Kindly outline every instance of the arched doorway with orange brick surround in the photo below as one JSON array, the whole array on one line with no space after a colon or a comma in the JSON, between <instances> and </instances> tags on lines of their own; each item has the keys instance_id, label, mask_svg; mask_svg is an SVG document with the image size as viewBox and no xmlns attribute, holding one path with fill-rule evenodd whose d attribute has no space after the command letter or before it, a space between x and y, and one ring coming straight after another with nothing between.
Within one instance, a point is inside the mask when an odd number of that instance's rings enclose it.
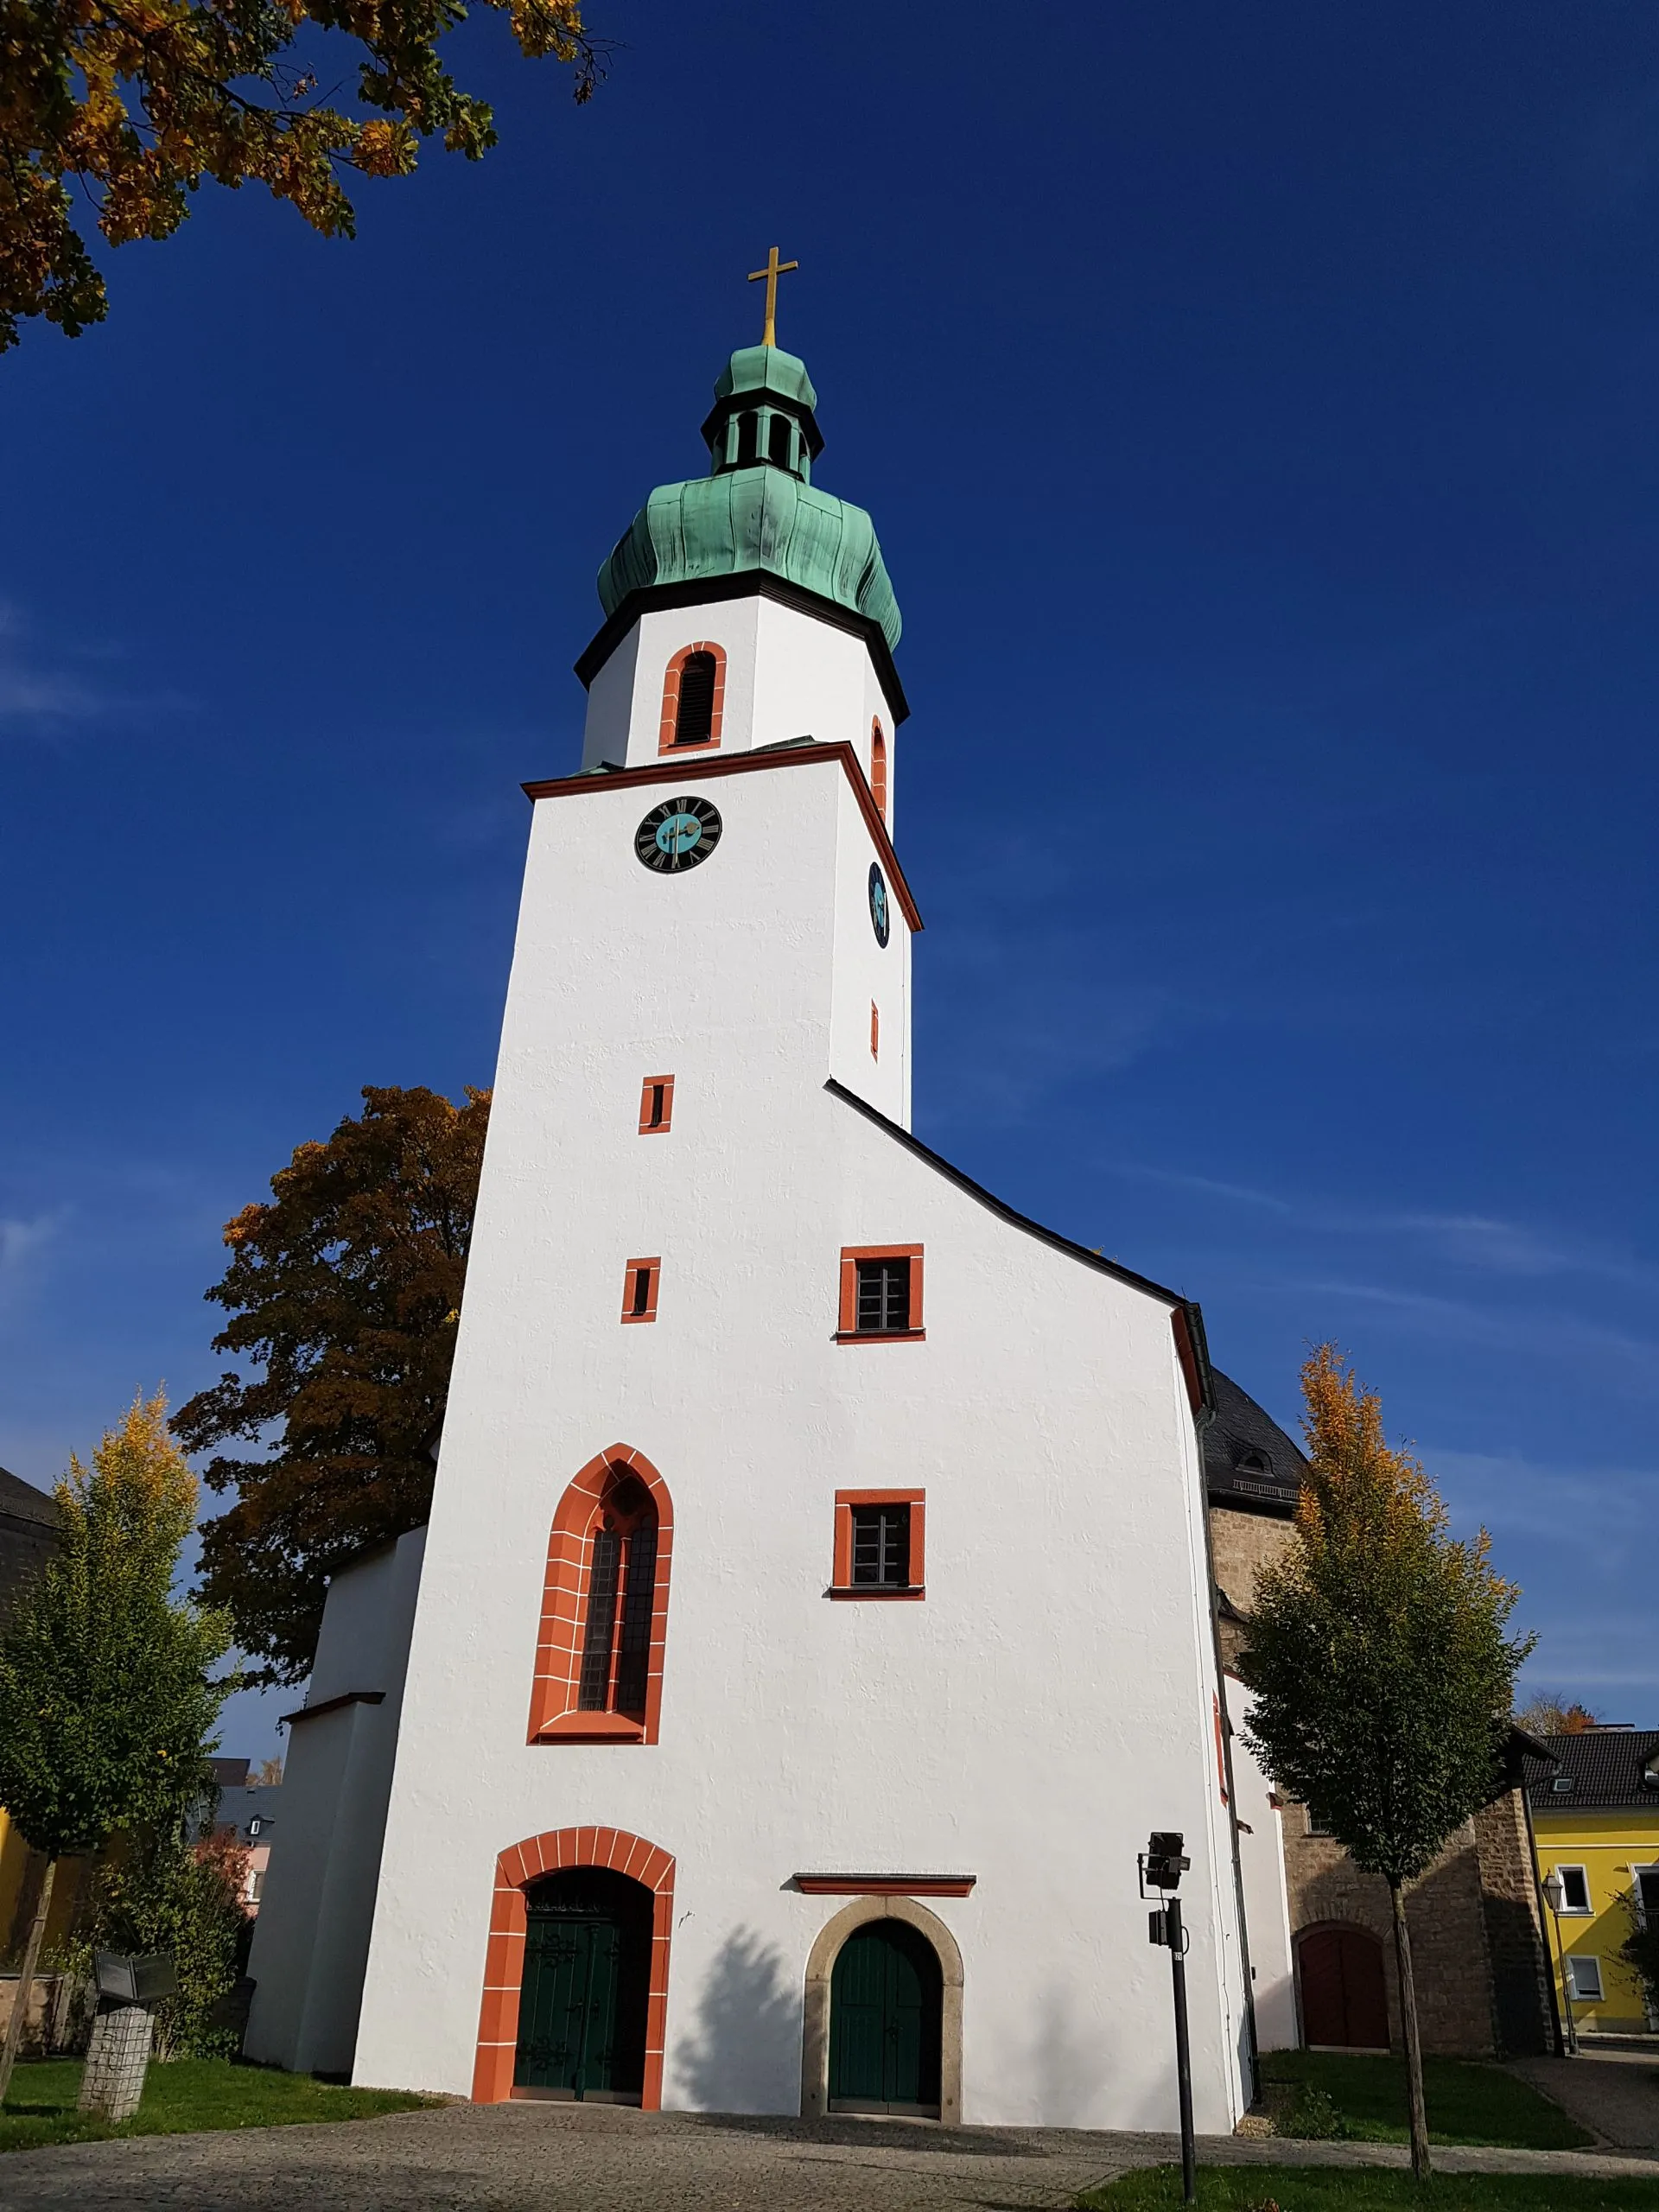
<instances>
[{"instance_id":1,"label":"arched doorway with orange brick surround","mask_svg":"<svg viewBox=\"0 0 1659 2212\"><path fill-rule=\"evenodd\" d=\"M645 2110L660 2109L675 1866L673 1857L646 1840L607 1827L581 1827L545 1833L511 1847L498 1858L472 2095L476 2102L505 2101L513 2094L528 1929L527 1892L546 1877L581 1869L602 1870L640 1885L651 1898L650 1955L640 2103Z\"/></svg>"}]
</instances>

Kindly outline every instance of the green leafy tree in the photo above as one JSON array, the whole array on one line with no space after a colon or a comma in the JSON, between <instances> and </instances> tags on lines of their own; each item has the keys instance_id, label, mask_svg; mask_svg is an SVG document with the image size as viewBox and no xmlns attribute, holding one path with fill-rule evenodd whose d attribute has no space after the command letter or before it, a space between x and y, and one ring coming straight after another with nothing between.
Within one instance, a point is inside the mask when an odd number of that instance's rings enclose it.
<instances>
[{"instance_id":1,"label":"green leafy tree","mask_svg":"<svg viewBox=\"0 0 1659 2212\"><path fill-rule=\"evenodd\" d=\"M1418 1462L1385 1443L1378 1397L1362 1391L1330 1344L1312 1355L1303 1371L1308 1465L1292 1550L1259 1578L1240 1675L1255 1698L1246 1740L1286 1791L1313 1805L1357 1866L1384 1878L1390 1896L1408 2082L1413 2169L1421 2177L1429 2167L1420 2038L1404 1893L1456 1830L1501 1787L1501 1747L1516 1671L1532 1641L1505 1637L1519 1591L1491 1571L1485 1532L1466 1544L1450 1536L1446 1508Z\"/></svg>"},{"instance_id":2,"label":"green leafy tree","mask_svg":"<svg viewBox=\"0 0 1659 2212\"><path fill-rule=\"evenodd\" d=\"M55 1492L61 1515L60 1549L21 1603L0 1644L0 1802L25 1840L46 1861L0 2063L0 2099L10 2077L42 1944L58 1861L97 1852L117 1829L142 1829L209 1786L208 1739L232 1681L212 1677L232 1641L228 1617L173 1598L172 1586L181 1547L194 1522L197 1486L168 1429L164 1398L136 1399L121 1426L106 1433L87 1470L74 1458Z\"/></svg>"},{"instance_id":3,"label":"green leafy tree","mask_svg":"<svg viewBox=\"0 0 1659 2212\"><path fill-rule=\"evenodd\" d=\"M413 171L423 140L476 161L497 143L491 107L460 89L439 60L438 42L468 16L458 0L7 0L0 16L0 351L17 342L19 319L40 315L73 337L106 314L105 286L73 221L77 197L95 210L98 230L110 245L170 237L188 214L190 196L207 178L234 190L245 181L262 184L322 235L353 235L355 214L345 185L349 175L392 179ZM505 16L522 53L570 66L578 101L588 99L601 71L600 53L583 29L578 0L482 0Z\"/></svg>"},{"instance_id":4,"label":"green leafy tree","mask_svg":"<svg viewBox=\"0 0 1659 2212\"><path fill-rule=\"evenodd\" d=\"M175 1803L163 1817L124 1840L125 1847L100 1864L76 1961L88 1964L95 1946L137 1955L167 1954L175 1963L179 1991L156 2005L155 2052L161 2058L235 2055L240 2031L218 2023L213 2014L245 1968L253 1924L242 1903L251 1854L232 1833L211 1831L198 1840L194 1832L207 1808L201 1799Z\"/></svg>"},{"instance_id":5,"label":"green leafy tree","mask_svg":"<svg viewBox=\"0 0 1659 2212\"><path fill-rule=\"evenodd\" d=\"M247 1381L232 1371L179 1409L174 1429L188 1452L202 1452L234 1440L272 1446L259 1456L215 1456L203 1478L236 1502L202 1528L202 1594L231 1611L253 1683L293 1683L310 1669L328 1576L364 1551L422 1524L430 1509L435 1442L443 1420L489 1111L489 1093L469 1090L461 1108L428 1089L365 1088L364 1113L342 1121L327 1143L303 1143L272 1179L272 1202L250 1205L224 1230L232 1256L223 1279L206 1294L232 1314L214 1349L250 1357L264 1371Z\"/></svg>"},{"instance_id":6,"label":"green leafy tree","mask_svg":"<svg viewBox=\"0 0 1659 2212\"><path fill-rule=\"evenodd\" d=\"M1643 1919L1633 1895L1630 1903L1632 1930L1621 1948L1619 1956L1636 1972L1644 1986L1648 2005L1654 2014L1659 2014L1659 1914L1650 1910Z\"/></svg>"}]
</instances>

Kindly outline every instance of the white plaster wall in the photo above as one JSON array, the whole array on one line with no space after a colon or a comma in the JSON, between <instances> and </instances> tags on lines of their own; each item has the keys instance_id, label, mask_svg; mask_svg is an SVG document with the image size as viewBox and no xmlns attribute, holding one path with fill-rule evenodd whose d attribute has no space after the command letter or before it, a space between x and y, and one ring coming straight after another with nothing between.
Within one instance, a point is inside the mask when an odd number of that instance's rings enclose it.
<instances>
[{"instance_id":1,"label":"white plaster wall","mask_svg":"<svg viewBox=\"0 0 1659 2212\"><path fill-rule=\"evenodd\" d=\"M903 1127L911 1127L911 1008L912 934L893 886L892 869L879 856L855 792L844 775L840 775L836 806L836 853L833 880L834 917L830 1039L828 1071ZM869 903L869 871L872 864L880 865L887 885L890 920L888 944L883 948L874 933ZM879 1053L870 1052L870 1007L874 1003L880 1009Z\"/></svg>"},{"instance_id":2,"label":"white plaster wall","mask_svg":"<svg viewBox=\"0 0 1659 2212\"><path fill-rule=\"evenodd\" d=\"M1229 1715L1233 1726L1232 1762L1239 1819L1248 1831L1240 1837L1240 1855L1251 1963L1258 2048L1265 2051L1298 2048L1300 2042L1295 1999L1293 1946L1283 1846L1282 1819L1270 1780L1243 1738L1255 1700L1243 1685L1230 1675L1225 1684Z\"/></svg>"},{"instance_id":3,"label":"white plaster wall","mask_svg":"<svg viewBox=\"0 0 1659 2212\"><path fill-rule=\"evenodd\" d=\"M542 1830L595 1821L643 1834L677 1859L665 2101L683 2107L798 2110L803 1977L813 1934L840 1906L784 1887L798 1870L969 1871L979 1878L969 1899L938 1901L966 1961L964 2114L969 2120L1165 2127L1175 2110L1166 1958L1148 1947L1134 1859L1154 1826L1188 1834L1195 2091L1200 2127L1224 2132L1240 2108L1232 1888L1217 1803L1198 1457L1166 1306L1012 1229L822 1087L827 1072L864 1052L863 1095L899 1074L868 1065L868 972L906 954L902 936L878 959L864 902L869 844L837 764L779 767L713 785L727 826L717 854L683 880L640 869L631 839L649 791L594 785L537 807L480 1208L413 1648L356 2058L356 2079L465 2093L471 2080L493 1865L501 1848ZM548 1532L563 1488L593 1453L617 1441L643 1450L668 1483L677 1520L660 1743L650 1747L524 1743ZM888 1484L927 1489L927 1599L920 1604L830 1601L834 1490ZM844 1243L925 1245L925 1344L836 1344L837 1258ZM620 1325L626 1260L662 1255L658 1322ZM672 1132L637 1135L640 1082L676 1074ZM861 1007L863 1036L843 1043L844 1005Z\"/></svg>"},{"instance_id":4,"label":"white plaster wall","mask_svg":"<svg viewBox=\"0 0 1659 2212\"><path fill-rule=\"evenodd\" d=\"M284 1773L282 1836L269 1864L248 1968L256 1986L245 2045L251 2058L296 2070L343 2072L351 2068L397 1740L404 1668L427 1536L418 1529L333 1579L307 1701L318 1706L353 1690L381 1690L384 1702L347 1704L293 1728Z\"/></svg>"},{"instance_id":5,"label":"white plaster wall","mask_svg":"<svg viewBox=\"0 0 1659 2212\"><path fill-rule=\"evenodd\" d=\"M669 663L685 646L705 639L717 642L728 654L720 753L745 751L800 737L853 745L868 777L872 719L879 715L887 736L890 789L894 751L892 721L868 650L861 637L757 594L644 613L614 650L590 686L582 765L585 770L606 760L634 767L658 761L663 688Z\"/></svg>"}]
</instances>

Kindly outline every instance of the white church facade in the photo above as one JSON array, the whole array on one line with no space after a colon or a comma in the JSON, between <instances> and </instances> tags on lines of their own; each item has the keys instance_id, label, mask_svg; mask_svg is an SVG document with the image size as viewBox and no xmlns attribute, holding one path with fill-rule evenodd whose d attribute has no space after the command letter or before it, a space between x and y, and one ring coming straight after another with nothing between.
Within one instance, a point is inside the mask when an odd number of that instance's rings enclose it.
<instances>
[{"instance_id":1,"label":"white church facade","mask_svg":"<svg viewBox=\"0 0 1659 2212\"><path fill-rule=\"evenodd\" d=\"M283 1849L273 1858L255 1941L251 2057L486 2101L537 2094L743 2113L888 2112L970 2122L1165 2128L1175 2111L1168 1954L1151 1947L1135 1862L1153 1828L1183 1832L1194 2101L1200 2131L1228 2132L1250 2098L1251 1997L1206 1527L1202 1439L1211 1388L1199 1315L1182 1297L1018 1216L911 1135L912 940L922 925L898 854L899 615L868 516L813 486L817 400L802 363L770 344L734 354L706 424L711 474L656 492L601 575L607 621L579 666L589 698L581 771L528 787L534 813L467 1284L429 1525L336 1580L285 1779Z\"/></svg>"}]
</instances>

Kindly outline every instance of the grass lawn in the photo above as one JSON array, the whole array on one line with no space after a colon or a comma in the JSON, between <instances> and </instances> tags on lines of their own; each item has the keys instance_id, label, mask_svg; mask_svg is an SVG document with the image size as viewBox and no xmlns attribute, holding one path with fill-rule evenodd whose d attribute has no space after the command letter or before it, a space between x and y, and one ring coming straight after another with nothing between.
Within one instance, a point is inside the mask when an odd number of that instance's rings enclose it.
<instances>
[{"instance_id":1,"label":"grass lawn","mask_svg":"<svg viewBox=\"0 0 1659 2212\"><path fill-rule=\"evenodd\" d=\"M1565 2113L1525 2082L1492 2065L1427 2056L1424 2061L1425 2097L1433 2142L1548 2150L1582 2148L1594 2139ZM1262 2055L1262 2069L1268 2104L1281 2133L1294 2134L1297 2105L1305 2091L1323 2092L1339 2113L1348 2139L1402 2143L1408 2140L1404 2057L1351 2056L1323 2052L1287 2051Z\"/></svg>"},{"instance_id":2,"label":"grass lawn","mask_svg":"<svg viewBox=\"0 0 1659 2212\"><path fill-rule=\"evenodd\" d=\"M1198 2205L1211 2212L1230 2207L1237 2212L1370 2212L1370 2208L1421 2207L1424 2212L1653 2212L1659 2205L1659 2182L1634 2179L1605 2180L1546 2175L1434 2176L1421 2191L1414 2188L1409 2173L1393 2170L1241 2166L1199 2170ZM1139 2172L1077 2197L1076 2205L1104 2212L1160 2212L1182 2203L1180 2171L1177 2167Z\"/></svg>"},{"instance_id":3,"label":"grass lawn","mask_svg":"<svg viewBox=\"0 0 1659 2212\"><path fill-rule=\"evenodd\" d=\"M353 2120L418 2107L429 2101L414 2094L334 2087L308 2077L234 2064L224 2060L183 2060L150 2065L141 2108L132 2120L114 2129L75 2112L82 2068L78 2059L23 2063L16 2068L0 2116L0 2152L63 2143L169 2133L270 2126L296 2123Z\"/></svg>"}]
</instances>

